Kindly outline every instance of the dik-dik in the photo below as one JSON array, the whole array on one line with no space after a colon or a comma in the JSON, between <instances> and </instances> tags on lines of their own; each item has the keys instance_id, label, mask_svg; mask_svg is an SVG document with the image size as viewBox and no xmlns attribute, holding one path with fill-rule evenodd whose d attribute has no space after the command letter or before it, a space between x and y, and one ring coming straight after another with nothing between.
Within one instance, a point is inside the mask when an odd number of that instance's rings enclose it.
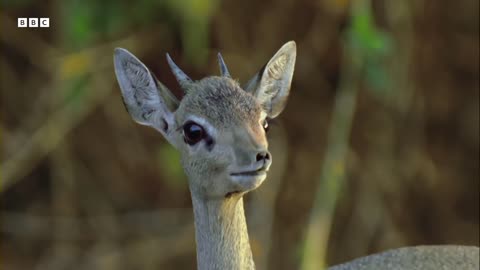
<instances>
[{"instance_id":1,"label":"dik-dik","mask_svg":"<svg viewBox=\"0 0 480 270\"><path fill-rule=\"evenodd\" d=\"M193 204L195 224L198 269L204 270L247 269L255 269L250 247L243 205L243 195L259 187L265 179L273 159L268 149L267 133L269 120L275 118L283 111L289 95L296 57L296 43L291 41L284 45L252 79L242 87L238 82L232 79L220 53L218 57L221 76L210 76L197 81L190 79L172 60L167 53L167 61L185 95L180 101L161 83L155 77L143 63L125 49L115 48L114 57L115 71L121 90L126 109L137 123L153 127L171 144L181 153L181 162L187 176ZM349 269L478 269L478 248L458 247L418 247L393 251L370 257L332 268L336 270Z\"/></svg>"}]
</instances>

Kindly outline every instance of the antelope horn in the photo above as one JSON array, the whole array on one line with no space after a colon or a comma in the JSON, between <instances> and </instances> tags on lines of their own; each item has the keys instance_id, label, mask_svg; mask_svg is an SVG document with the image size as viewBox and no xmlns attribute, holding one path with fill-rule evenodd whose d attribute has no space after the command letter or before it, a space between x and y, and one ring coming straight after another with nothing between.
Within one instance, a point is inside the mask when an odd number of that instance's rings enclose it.
<instances>
[{"instance_id":1,"label":"antelope horn","mask_svg":"<svg viewBox=\"0 0 480 270\"><path fill-rule=\"evenodd\" d=\"M226 65L220 52L219 54L218 52L217 56L221 74L224 78L225 77L231 78L230 74Z\"/></svg>"},{"instance_id":2,"label":"antelope horn","mask_svg":"<svg viewBox=\"0 0 480 270\"><path fill-rule=\"evenodd\" d=\"M192 80L176 65L168 53L166 55L167 61L177 81L182 89L183 91L184 89L185 93L188 87L187 86L192 83Z\"/></svg>"}]
</instances>

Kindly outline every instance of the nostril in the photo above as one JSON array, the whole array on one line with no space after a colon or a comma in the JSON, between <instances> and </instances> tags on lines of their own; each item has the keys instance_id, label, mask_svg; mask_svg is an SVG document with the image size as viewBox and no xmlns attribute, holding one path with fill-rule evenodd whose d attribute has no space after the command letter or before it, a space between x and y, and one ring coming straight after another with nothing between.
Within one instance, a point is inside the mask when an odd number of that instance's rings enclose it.
<instances>
[{"instance_id":1,"label":"nostril","mask_svg":"<svg viewBox=\"0 0 480 270\"><path fill-rule=\"evenodd\" d=\"M271 159L270 158L270 154L266 151L265 152L261 152L257 154L256 159L256 161L267 160Z\"/></svg>"}]
</instances>

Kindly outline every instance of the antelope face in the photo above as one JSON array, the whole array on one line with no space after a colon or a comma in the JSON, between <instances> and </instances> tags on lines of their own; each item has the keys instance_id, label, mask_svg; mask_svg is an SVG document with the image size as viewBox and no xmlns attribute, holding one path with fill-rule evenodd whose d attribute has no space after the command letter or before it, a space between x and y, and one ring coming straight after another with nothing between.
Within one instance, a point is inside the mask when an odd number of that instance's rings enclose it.
<instances>
[{"instance_id":1,"label":"antelope face","mask_svg":"<svg viewBox=\"0 0 480 270\"><path fill-rule=\"evenodd\" d=\"M272 160L268 147L266 132L268 128L268 120L277 117L284 108L288 98L296 55L296 47L294 42L287 42L273 57L242 89L236 81L232 80L220 54L219 59L222 77L211 76L198 81L193 81L179 69L167 54L167 59L180 85L186 94L180 103L163 84L156 80L154 76L135 56L123 49L116 49L114 59L116 75L120 85L125 106L132 117L138 123L154 127L175 147L181 152L182 164L189 179L189 185L193 195L208 199L221 199L233 196L240 196L258 187L265 179Z\"/></svg>"},{"instance_id":2,"label":"antelope face","mask_svg":"<svg viewBox=\"0 0 480 270\"><path fill-rule=\"evenodd\" d=\"M256 188L264 181L272 161L271 155L268 151L266 132L268 128L267 115L260 104L253 95L242 89L234 80L224 77L209 77L198 82L194 87L184 98L175 114L175 121L179 131L177 145L182 154L182 163L190 181L191 189L208 197L226 197L247 192Z\"/></svg>"}]
</instances>

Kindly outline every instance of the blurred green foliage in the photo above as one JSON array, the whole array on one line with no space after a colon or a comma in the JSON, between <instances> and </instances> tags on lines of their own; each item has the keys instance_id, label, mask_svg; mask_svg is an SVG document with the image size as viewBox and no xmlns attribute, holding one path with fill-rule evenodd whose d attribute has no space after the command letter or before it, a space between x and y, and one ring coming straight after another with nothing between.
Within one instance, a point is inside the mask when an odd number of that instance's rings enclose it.
<instances>
[{"instance_id":1,"label":"blurred green foliage","mask_svg":"<svg viewBox=\"0 0 480 270\"><path fill-rule=\"evenodd\" d=\"M77 50L94 44L102 38L111 38L128 29L134 26L146 25L154 21L156 15L155 11L158 7L157 2L145 0L135 2L135 5L130 5L124 2L120 2L111 0L103 1L86 0L86 1L69 0L62 3L61 8L63 37L66 47L70 50Z\"/></svg>"},{"instance_id":2,"label":"blurred green foliage","mask_svg":"<svg viewBox=\"0 0 480 270\"><path fill-rule=\"evenodd\" d=\"M182 41L185 55L192 63L198 67L202 65L206 62L208 54L209 43L208 39L211 19L218 7L220 0L166 0L166 6L171 13L177 18L181 28Z\"/></svg>"},{"instance_id":3,"label":"blurred green foliage","mask_svg":"<svg viewBox=\"0 0 480 270\"><path fill-rule=\"evenodd\" d=\"M328 132L328 142L325 157L320 175L313 208L310 217L310 223L302 252L302 270L324 269L325 265L329 235L332 228L332 222L339 198L345 185L347 174L346 167L353 121L356 109L357 97L362 79L366 82L369 90L376 96L388 95L389 82L388 77L388 70L385 66L386 59L390 56L392 41L388 35L378 29L374 22L370 1L365 0L356 2L351 9L351 24L344 32L343 44L344 54L342 76L339 89L336 94L332 118Z\"/></svg>"},{"instance_id":4,"label":"blurred green foliage","mask_svg":"<svg viewBox=\"0 0 480 270\"><path fill-rule=\"evenodd\" d=\"M68 0L62 3L61 7L62 25L62 41L67 51L76 51L93 45L104 39L112 38L131 28L144 26L156 21L163 16L162 21L169 23L169 27L174 28L180 27L183 47L185 58L194 65L201 66L207 61L209 42L208 43L210 21L219 4L219 0L183 0L179 1L173 0L154 1L146 0L136 1L134 5L111 0L104 1L84 0L86 1ZM82 76L91 60L80 54L70 58L62 70L67 74L67 79L71 76ZM81 98L85 92L77 82L83 79L74 77L72 82L65 84L77 86L72 89L68 86L65 90L74 92L65 94L69 98Z\"/></svg>"},{"instance_id":5,"label":"blurred green foliage","mask_svg":"<svg viewBox=\"0 0 480 270\"><path fill-rule=\"evenodd\" d=\"M360 62L364 70L365 80L369 87L367 89L371 90L372 94L381 98L393 95L391 91L391 82L390 75L388 71L387 62L394 50L393 47L394 45L392 39L388 33L380 29L375 24L370 1L358 1L361 3L353 7L357 10L352 13L352 19L351 26L346 34L346 41L347 45L351 51L350 56L358 59L353 59L353 64ZM362 58L361 60L357 58Z\"/></svg>"},{"instance_id":6,"label":"blurred green foliage","mask_svg":"<svg viewBox=\"0 0 480 270\"><path fill-rule=\"evenodd\" d=\"M180 27L183 47L186 58L195 65L200 66L206 62L209 32L211 19L219 4L219 0L174 0L152 1L146 0L136 1L134 5L111 0L103 1L88 0L84 1L68 0L62 5L64 41L67 48L73 50L92 45L102 37L113 37L129 28L150 24L160 18L170 22L169 26L173 29Z\"/></svg>"},{"instance_id":7,"label":"blurred green foliage","mask_svg":"<svg viewBox=\"0 0 480 270\"><path fill-rule=\"evenodd\" d=\"M65 90L66 94L62 103L63 103L69 106L74 110L78 110L80 106L82 106L84 97L87 93L87 89L88 83L90 79L90 75L84 74L76 77L72 78L65 82Z\"/></svg>"},{"instance_id":8,"label":"blurred green foliage","mask_svg":"<svg viewBox=\"0 0 480 270\"><path fill-rule=\"evenodd\" d=\"M158 162L155 163L160 165L162 171L161 173L164 177L165 183L171 188L175 190L183 190L187 185L187 180L185 174L181 165L180 157L180 153L174 147L169 144L163 144L158 147Z\"/></svg>"}]
</instances>

